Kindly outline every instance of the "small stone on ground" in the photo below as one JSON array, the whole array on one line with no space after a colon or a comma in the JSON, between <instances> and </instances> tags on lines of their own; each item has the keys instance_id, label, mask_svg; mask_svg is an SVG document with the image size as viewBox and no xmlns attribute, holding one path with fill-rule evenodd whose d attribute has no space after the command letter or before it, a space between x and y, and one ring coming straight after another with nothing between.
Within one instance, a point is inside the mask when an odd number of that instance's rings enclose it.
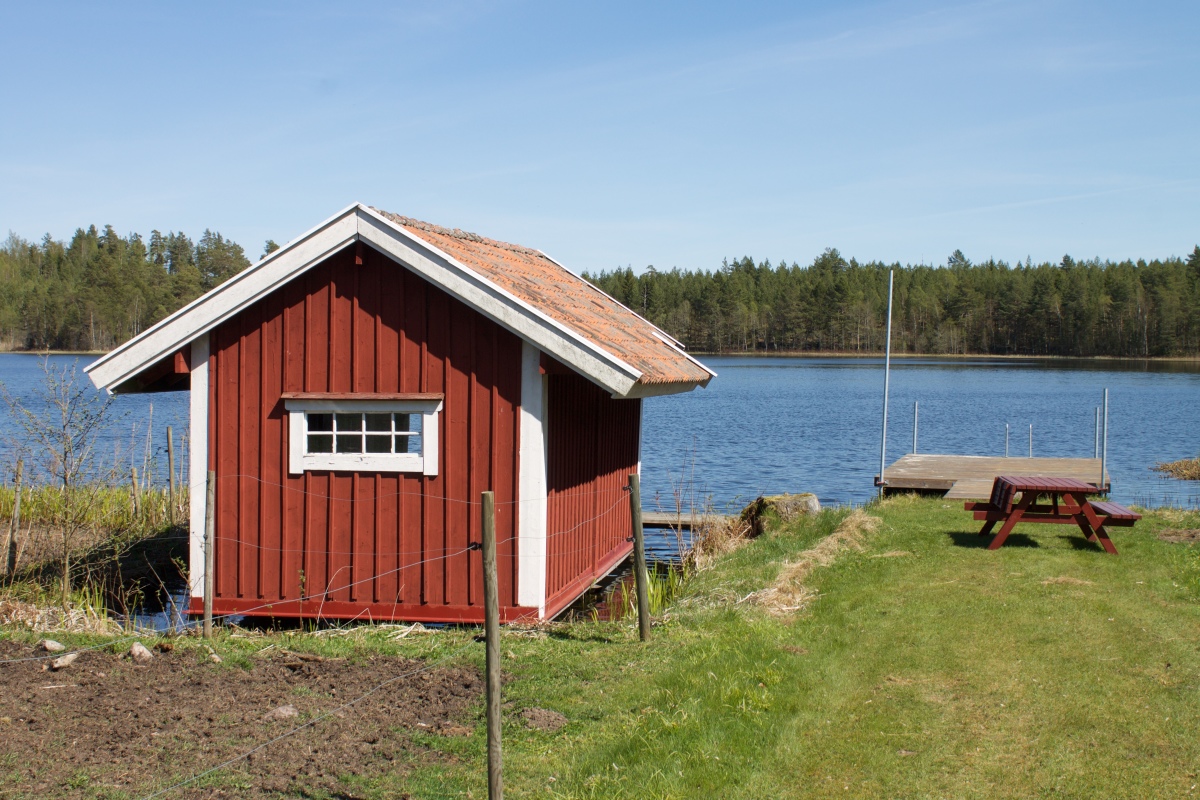
<instances>
[{"instance_id":1,"label":"small stone on ground","mask_svg":"<svg viewBox=\"0 0 1200 800\"><path fill-rule=\"evenodd\" d=\"M78 657L79 653L70 653L50 661L50 667L51 671L57 671L71 666Z\"/></svg>"},{"instance_id":2,"label":"small stone on ground","mask_svg":"<svg viewBox=\"0 0 1200 800\"><path fill-rule=\"evenodd\" d=\"M129 655L137 664L146 664L151 662L155 656L143 645L139 642L134 642L129 651Z\"/></svg>"},{"instance_id":3,"label":"small stone on ground","mask_svg":"<svg viewBox=\"0 0 1200 800\"><path fill-rule=\"evenodd\" d=\"M293 718L299 716L299 711L292 705L283 705L272 710L263 717L263 721L278 721Z\"/></svg>"}]
</instances>

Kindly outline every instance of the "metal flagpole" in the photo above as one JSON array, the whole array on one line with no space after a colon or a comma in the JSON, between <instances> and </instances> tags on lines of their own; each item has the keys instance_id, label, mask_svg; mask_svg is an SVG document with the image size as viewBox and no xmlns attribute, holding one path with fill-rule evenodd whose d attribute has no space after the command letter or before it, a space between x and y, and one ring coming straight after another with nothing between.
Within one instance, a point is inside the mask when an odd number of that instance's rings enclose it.
<instances>
[{"instance_id":1,"label":"metal flagpole","mask_svg":"<svg viewBox=\"0 0 1200 800\"><path fill-rule=\"evenodd\" d=\"M890 380L890 342L894 273L889 270L888 301L886 339L885 352L885 379L883 405L881 443L881 456L879 476L880 496L884 494L886 455L886 438L889 384Z\"/></svg>"},{"instance_id":2,"label":"metal flagpole","mask_svg":"<svg viewBox=\"0 0 1200 800\"><path fill-rule=\"evenodd\" d=\"M1107 429L1108 423L1108 389L1105 388L1103 394L1103 407L1102 412L1103 416L1101 458L1100 482L1099 487L1102 491L1106 490L1105 478L1106 474L1107 449L1108 435Z\"/></svg>"}]
</instances>

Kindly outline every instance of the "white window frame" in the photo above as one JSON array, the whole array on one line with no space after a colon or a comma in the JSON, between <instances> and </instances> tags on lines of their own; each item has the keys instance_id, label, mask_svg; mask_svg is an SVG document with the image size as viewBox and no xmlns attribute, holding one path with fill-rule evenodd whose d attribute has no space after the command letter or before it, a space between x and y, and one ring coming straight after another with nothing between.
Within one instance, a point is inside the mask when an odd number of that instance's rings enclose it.
<instances>
[{"instance_id":1,"label":"white window frame","mask_svg":"<svg viewBox=\"0 0 1200 800\"><path fill-rule=\"evenodd\" d=\"M438 418L443 408L442 395L402 396L391 398L367 395L361 399L343 396L332 398L328 396L293 394L284 398L288 419L289 442L288 451L289 474L296 475L311 471L417 473L429 476L437 476L439 459ZM307 453L307 413L319 413L352 413L377 412L422 414L422 453Z\"/></svg>"}]
</instances>

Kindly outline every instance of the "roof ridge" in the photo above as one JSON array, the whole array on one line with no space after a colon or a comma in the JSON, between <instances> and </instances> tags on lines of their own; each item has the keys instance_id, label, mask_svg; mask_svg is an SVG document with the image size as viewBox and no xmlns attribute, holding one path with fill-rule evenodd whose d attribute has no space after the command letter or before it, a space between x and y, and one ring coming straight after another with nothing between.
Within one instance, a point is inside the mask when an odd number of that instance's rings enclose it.
<instances>
[{"instance_id":1,"label":"roof ridge","mask_svg":"<svg viewBox=\"0 0 1200 800\"><path fill-rule=\"evenodd\" d=\"M537 256L552 261L545 254L538 250L520 245L493 239L471 232L457 228L453 229L390 212L371 206L372 210L402 226L457 239L485 245L495 247L520 254Z\"/></svg>"}]
</instances>

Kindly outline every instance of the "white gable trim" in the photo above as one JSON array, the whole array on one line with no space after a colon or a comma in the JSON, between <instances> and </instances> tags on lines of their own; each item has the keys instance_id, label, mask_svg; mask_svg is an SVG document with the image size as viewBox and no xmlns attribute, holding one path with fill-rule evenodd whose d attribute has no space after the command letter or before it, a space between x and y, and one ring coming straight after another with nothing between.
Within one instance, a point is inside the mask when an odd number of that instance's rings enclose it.
<instances>
[{"instance_id":1,"label":"white gable trim","mask_svg":"<svg viewBox=\"0 0 1200 800\"><path fill-rule=\"evenodd\" d=\"M201 336L273 290L301 274L352 242L364 241L445 290L510 331L581 372L619 398L630 395L642 373L599 346L455 260L447 254L365 206L357 204L346 209L85 368L94 384L111 391L149 366Z\"/></svg>"},{"instance_id":2,"label":"white gable trim","mask_svg":"<svg viewBox=\"0 0 1200 800\"><path fill-rule=\"evenodd\" d=\"M356 206L352 206L232 278L86 367L85 371L97 387L111 390L143 370L207 332L255 301L357 239Z\"/></svg>"}]
</instances>

